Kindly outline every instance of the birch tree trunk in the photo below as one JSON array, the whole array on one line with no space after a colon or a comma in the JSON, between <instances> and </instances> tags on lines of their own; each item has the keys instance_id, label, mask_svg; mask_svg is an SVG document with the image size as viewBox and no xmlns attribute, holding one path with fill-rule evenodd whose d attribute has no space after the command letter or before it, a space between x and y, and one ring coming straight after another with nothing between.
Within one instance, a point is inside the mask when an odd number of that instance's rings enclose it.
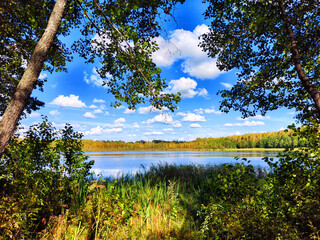
<instances>
[{"instance_id":1,"label":"birch tree trunk","mask_svg":"<svg viewBox=\"0 0 320 240\"><path fill-rule=\"evenodd\" d=\"M2 117L0 124L0 157L1 157L7 145L15 130L19 120L29 100L34 86L39 76L48 52L58 31L62 19L66 9L70 0L57 0L54 7L49 19L46 29L36 46L26 69L18 85L14 95L11 101L5 111Z\"/></svg>"},{"instance_id":2,"label":"birch tree trunk","mask_svg":"<svg viewBox=\"0 0 320 240\"><path fill-rule=\"evenodd\" d=\"M280 0L280 10L285 23L288 34L290 38L292 59L298 76L301 82L301 83L305 89L309 94L313 100L318 113L318 117L320 120L320 94L316 87L311 83L302 66L298 49L293 30L288 18L284 5L284 0Z\"/></svg>"}]
</instances>

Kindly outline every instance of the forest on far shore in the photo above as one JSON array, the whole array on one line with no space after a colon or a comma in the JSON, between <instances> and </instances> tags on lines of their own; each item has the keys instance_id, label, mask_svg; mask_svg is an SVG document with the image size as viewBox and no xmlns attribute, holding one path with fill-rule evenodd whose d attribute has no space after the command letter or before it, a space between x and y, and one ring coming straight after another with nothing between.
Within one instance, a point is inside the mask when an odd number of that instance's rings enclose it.
<instances>
[{"instance_id":1,"label":"forest on far shore","mask_svg":"<svg viewBox=\"0 0 320 240\"><path fill-rule=\"evenodd\" d=\"M193 141L171 141L155 140L148 142L143 140L135 142L113 141L86 140L82 140L84 151L119 151L142 150L160 151L167 150L204 150L227 149L259 148L276 148L297 147L304 146L305 139L297 137L292 131L276 131L278 132L256 133L248 134L237 136L232 136L216 138L198 138Z\"/></svg>"}]
</instances>

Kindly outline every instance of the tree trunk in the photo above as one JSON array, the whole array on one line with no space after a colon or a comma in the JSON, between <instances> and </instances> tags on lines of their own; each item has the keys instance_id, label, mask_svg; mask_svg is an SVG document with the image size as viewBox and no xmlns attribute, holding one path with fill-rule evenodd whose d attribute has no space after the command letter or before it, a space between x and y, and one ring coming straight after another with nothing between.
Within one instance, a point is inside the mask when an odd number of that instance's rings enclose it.
<instances>
[{"instance_id":1,"label":"tree trunk","mask_svg":"<svg viewBox=\"0 0 320 240\"><path fill-rule=\"evenodd\" d=\"M306 91L307 91L313 100L318 113L318 117L320 120L320 93L310 81L303 68L301 64L299 52L297 46L297 42L296 42L293 30L288 18L284 5L284 0L280 0L280 11L282 16L285 23L286 29L290 38L291 48L292 59L295 66L296 71L301 82Z\"/></svg>"},{"instance_id":2,"label":"tree trunk","mask_svg":"<svg viewBox=\"0 0 320 240\"><path fill-rule=\"evenodd\" d=\"M54 7L49 19L46 29L36 46L26 69L18 85L14 95L11 101L5 111L2 117L0 124L0 156L2 155L6 147L16 128L18 122L28 102L34 86L38 78L42 68L47 55L48 51L52 44L59 28L62 18L70 0L57 0Z\"/></svg>"}]
</instances>

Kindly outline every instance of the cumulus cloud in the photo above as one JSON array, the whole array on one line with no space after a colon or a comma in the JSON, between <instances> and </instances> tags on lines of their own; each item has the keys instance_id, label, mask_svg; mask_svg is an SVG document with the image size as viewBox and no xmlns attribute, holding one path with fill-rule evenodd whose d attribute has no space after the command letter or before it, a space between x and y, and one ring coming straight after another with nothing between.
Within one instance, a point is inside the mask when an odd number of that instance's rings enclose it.
<instances>
[{"instance_id":1,"label":"cumulus cloud","mask_svg":"<svg viewBox=\"0 0 320 240\"><path fill-rule=\"evenodd\" d=\"M84 117L89 118L96 118L96 117L93 113L89 112L87 112L83 114Z\"/></svg>"},{"instance_id":2,"label":"cumulus cloud","mask_svg":"<svg viewBox=\"0 0 320 240\"><path fill-rule=\"evenodd\" d=\"M39 76L39 79L42 80L47 78L47 74L42 72L41 72Z\"/></svg>"},{"instance_id":3,"label":"cumulus cloud","mask_svg":"<svg viewBox=\"0 0 320 240\"><path fill-rule=\"evenodd\" d=\"M261 126L265 125L265 123L261 121L248 121L246 120L245 122L241 123L227 123L223 125L229 127L238 126L240 127L245 126L250 127L257 126Z\"/></svg>"},{"instance_id":4,"label":"cumulus cloud","mask_svg":"<svg viewBox=\"0 0 320 240\"><path fill-rule=\"evenodd\" d=\"M223 113L220 111L218 111L213 108L208 108L204 109L200 108L199 109L195 109L195 113L196 112L200 114L205 114L203 113L209 114L213 114L220 115Z\"/></svg>"},{"instance_id":5,"label":"cumulus cloud","mask_svg":"<svg viewBox=\"0 0 320 240\"><path fill-rule=\"evenodd\" d=\"M159 113L167 110L167 108L165 107L160 108L162 109L158 109L150 105L151 106L145 107L141 107L138 109L138 113L143 114L155 113Z\"/></svg>"},{"instance_id":6,"label":"cumulus cloud","mask_svg":"<svg viewBox=\"0 0 320 240\"><path fill-rule=\"evenodd\" d=\"M147 136L154 135L161 135L165 134L162 132L155 131L151 132L146 132L143 134Z\"/></svg>"},{"instance_id":7,"label":"cumulus cloud","mask_svg":"<svg viewBox=\"0 0 320 240\"><path fill-rule=\"evenodd\" d=\"M94 109L99 108L97 106L92 104L92 105L89 106L89 108Z\"/></svg>"},{"instance_id":8,"label":"cumulus cloud","mask_svg":"<svg viewBox=\"0 0 320 240\"><path fill-rule=\"evenodd\" d=\"M117 124L121 124L126 122L125 118L119 118L113 121L115 122L113 123Z\"/></svg>"},{"instance_id":9,"label":"cumulus cloud","mask_svg":"<svg viewBox=\"0 0 320 240\"><path fill-rule=\"evenodd\" d=\"M101 99L94 98L93 102L96 103L105 103L105 101Z\"/></svg>"},{"instance_id":10,"label":"cumulus cloud","mask_svg":"<svg viewBox=\"0 0 320 240\"><path fill-rule=\"evenodd\" d=\"M85 70L84 75L84 80L88 85L93 84L94 86L108 88L106 87L108 86L103 84L109 80L112 76L109 74L108 73L105 80L104 80L101 78L96 69L97 68L93 68L90 77L89 75Z\"/></svg>"},{"instance_id":11,"label":"cumulus cloud","mask_svg":"<svg viewBox=\"0 0 320 240\"><path fill-rule=\"evenodd\" d=\"M153 54L152 58L155 63L159 66L171 66L175 62L182 59L181 67L183 72L187 73L191 76L196 77L202 79L208 79L213 78L217 76L221 73L218 69L216 65L216 61L208 57L206 53L202 51L202 50L199 46L200 41L199 38L202 34L207 33L209 30L208 26L204 24L197 26L192 32L182 29L178 29L172 32L172 33L167 40L161 37L154 38L159 47L159 50Z\"/></svg>"},{"instance_id":12,"label":"cumulus cloud","mask_svg":"<svg viewBox=\"0 0 320 240\"><path fill-rule=\"evenodd\" d=\"M61 113L57 110L53 110L48 113L52 116L56 116L60 114Z\"/></svg>"},{"instance_id":13,"label":"cumulus cloud","mask_svg":"<svg viewBox=\"0 0 320 240\"><path fill-rule=\"evenodd\" d=\"M83 134L88 135L99 135L103 133L103 128L99 126L98 126L94 128L90 128L92 129L89 131L87 131Z\"/></svg>"},{"instance_id":14,"label":"cumulus cloud","mask_svg":"<svg viewBox=\"0 0 320 240\"><path fill-rule=\"evenodd\" d=\"M133 127L136 128L140 128L139 124L137 123L133 123Z\"/></svg>"},{"instance_id":15,"label":"cumulus cloud","mask_svg":"<svg viewBox=\"0 0 320 240\"><path fill-rule=\"evenodd\" d=\"M76 96L72 94L69 96L59 95L58 97L53 100L50 104L55 105L66 107L70 107L79 108L86 107L86 104L80 100L79 101L79 96Z\"/></svg>"},{"instance_id":16,"label":"cumulus cloud","mask_svg":"<svg viewBox=\"0 0 320 240\"><path fill-rule=\"evenodd\" d=\"M99 114L104 112L100 109L95 109L97 110L94 110L93 114L94 113L95 114Z\"/></svg>"},{"instance_id":17,"label":"cumulus cloud","mask_svg":"<svg viewBox=\"0 0 320 240\"><path fill-rule=\"evenodd\" d=\"M194 124L190 124L190 128L200 128L201 126L201 125L197 123L192 123Z\"/></svg>"},{"instance_id":18,"label":"cumulus cloud","mask_svg":"<svg viewBox=\"0 0 320 240\"><path fill-rule=\"evenodd\" d=\"M230 89L234 86L233 85L228 83L223 82L219 83L225 87L225 88Z\"/></svg>"},{"instance_id":19,"label":"cumulus cloud","mask_svg":"<svg viewBox=\"0 0 320 240\"><path fill-rule=\"evenodd\" d=\"M124 112L124 114L131 114L135 113L136 110L135 109L131 109L127 108Z\"/></svg>"},{"instance_id":20,"label":"cumulus cloud","mask_svg":"<svg viewBox=\"0 0 320 240\"><path fill-rule=\"evenodd\" d=\"M113 133L118 133L122 132L122 128L113 128L109 129L106 129L102 131L105 133L110 133L108 134Z\"/></svg>"},{"instance_id":21,"label":"cumulus cloud","mask_svg":"<svg viewBox=\"0 0 320 240\"><path fill-rule=\"evenodd\" d=\"M165 114L160 114L151 119L148 119L147 122L148 124L155 123L173 124L174 124L174 122L171 115Z\"/></svg>"},{"instance_id":22,"label":"cumulus cloud","mask_svg":"<svg viewBox=\"0 0 320 240\"><path fill-rule=\"evenodd\" d=\"M205 122L206 120L204 116L192 113L183 113L181 112L176 114L179 116L183 116L182 122L183 121L198 122Z\"/></svg>"},{"instance_id":23,"label":"cumulus cloud","mask_svg":"<svg viewBox=\"0 0 320 240\"><path fill-rule=\"evenodd\" d=\"M181 128L182 126L183 125L179 122L176 122L172 125L177 128Z\"/></svg>"},{"instance_id":24,"label":"cumulus cloud","mask_svg":"<svg viewBox=\"0 0 320 240\"><path fill-rule=\"evenodd\" d=\"M270 117L268 116L256 115L256 116L245 118L238 117L235 119L240 120L244 121L243 120L245 121L250 119L263 120L270 119Z\"/></svg>"},{"instance_id":25,"label":"cumulus cloud","mask_svg":"<svg viewBox=\"0 0 320 240\"><path fill-rule=\"evenodd\" d=\"M208 93L206 89L197 89L197 82L194 80L190 78L181 77L180 79L176 80L172 80L169 82L169 86L167 90L172 93L176 93L180 92L182 98L192 98L196 96L197 95L204 97L205 97L209 94Z\"/></svg>"},{"instance_id":26,"label":"cumulus cloud","mask_svg":"<svg viewBox=\"0 0 320 240\"><path fill-rule=\"evenodd\" d=\"M113 133L117 133L122 132L122 128L110 128L104 129L100 126L96 126L98 127L92 128L88 131L85 131L84 134L87 135L101 135L107 133L105 134Z\"/></svg>"}]
</instances>

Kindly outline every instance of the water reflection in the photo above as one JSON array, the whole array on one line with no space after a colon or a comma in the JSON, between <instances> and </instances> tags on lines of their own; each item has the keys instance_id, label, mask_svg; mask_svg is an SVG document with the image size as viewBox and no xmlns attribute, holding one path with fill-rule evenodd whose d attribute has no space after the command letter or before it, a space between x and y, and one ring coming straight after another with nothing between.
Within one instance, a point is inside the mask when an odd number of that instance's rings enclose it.
<instances>
[{"instance_id":1,"label":"water reflection","mask_svg":"<svg viewBox=\"0 0 320 240\"><path fill-rule=\"evenodd\" d=\"M140 170L142 165L147 169L153 164L155 165L160 163L177 164L177 165L184 164L201 164L205 165L209 164L214 165L228 163L244 162L245 161L235 159L235 157L243 158L247 158L252 165L266 168L269 166L261 159L264 157L276 157L277 152L268 151L264 152L255 152L233 151L157 151L153 152L145 151L124 151L122 152L91 152L86 154L91 158L89 159L96 160L92 170L94 171L96 175L101 174L106 177L107 176L118 177L122 174L135 173Z\"/></svg>"}]
</instances>

